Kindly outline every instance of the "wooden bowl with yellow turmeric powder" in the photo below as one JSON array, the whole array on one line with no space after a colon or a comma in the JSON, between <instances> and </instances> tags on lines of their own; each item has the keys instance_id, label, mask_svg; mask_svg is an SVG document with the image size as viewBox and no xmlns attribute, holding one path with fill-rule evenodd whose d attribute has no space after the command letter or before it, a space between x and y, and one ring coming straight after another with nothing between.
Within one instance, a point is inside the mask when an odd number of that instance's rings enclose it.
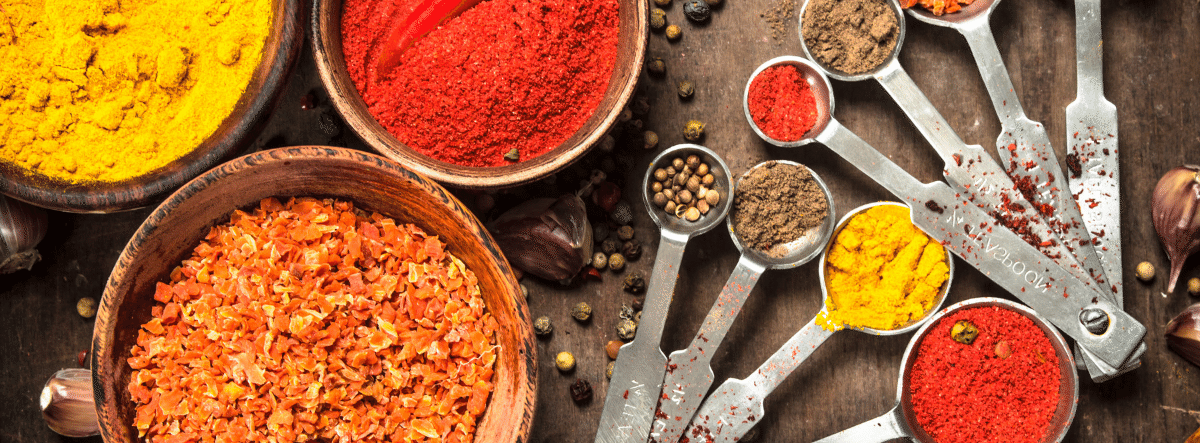
<instances>
[{"instance_id":1,"label":"wooden bowl with yellow turmeric powder","mask_svg":"<svg viewBox=\"0 0 1200 443\"><path fill-rule=\"evenodd\" d=\"M0 12L0 78L0 192L46 208L72 212L111 212L144 206L224 160L229 159L251 143L280 96L288 74L296 60L303 36L299 23L301 0L156 1L136 0L81 2L70 0L7 0Z\"/></svg>"}]
</instances>

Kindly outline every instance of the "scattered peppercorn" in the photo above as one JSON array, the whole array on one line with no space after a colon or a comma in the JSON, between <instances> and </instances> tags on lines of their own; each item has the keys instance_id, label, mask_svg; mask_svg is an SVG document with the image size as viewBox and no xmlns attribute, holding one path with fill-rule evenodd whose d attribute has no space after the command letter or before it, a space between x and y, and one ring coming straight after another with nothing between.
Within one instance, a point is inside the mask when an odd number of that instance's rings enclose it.
<instances>
[{"instance_id":1,"label":"scattered peppercorn","mask_svg":"<svg viewBox=\"0 0 1200 443\"><path fill-rule=\"evenodd\" d=\"M615 361L610 361L607 365L605 374L607 379L611 379L615 368Z\"/></svg>"},{"instance_id":2,"label":"scattered peppercorn","mask_svg":"<svg viewBox=\"0 0 1200 443\"><path fill-rule=\"evenodd\" d=\"M652 8L650 15L650 24L651 28L656 30L661 29L666 26L666 14L664 10L659 8Z\"/></svg>"},{"instance_id":3,"label":"scattered peppercorn","mask_svg":"<svg viewBox=\"0 0 1200 443\"><path fill-rule=\"evenodd\" d=\"M1190 278L1187 283L1187 290L1190 296L1200 296L1200 278Z\"/></svg>"},{"instance_id":4,"label":"scattered peppercorn","mask_svg":"<svg viewBox=\"0 0 1200 443\"><path fill-rule=\"evenodd\" d=\"M633 319L635 312L630 306L622 304L619 312L618 317L622 319Z\"/></svg>"},{"instance_id":5,"label":"scattered peppercorn","mask_svg":"<svg viewBox=\"0 0 1200 443\"><path fill-rule=\"evenodd\" d=\"M503 155L503 158L508 161L514 162L518 162L520 159L520 151L516 148L514 148L509 151Z\"/></svg>"},{"instance_id":6,"label":"scattered peppercorn","mask_svg":"<svg viewBox=\"0 0 1200 443\"><path fill-rule=\"evenodd\" d=\"M625 260L624 256L619 253L612 253L609 258L609 269L615 272L618 272L624 269L625 264Z\"/></svg>"},{"instance_id":7,"label":"scattered peppercorn","mask_svg":"<svg viewBox=\"0 0 1200 443\"><path fill-rule=\"evenodd\" d=\"M649 112L650 106L648 99L642 95L636 95L628 106L628 107L634 115L643 116Z\"/></svg>"},{"instance_id":8,"label":"scattered peppercorn","mask_svg":"<svg viewBox=\"0 0 1200 443\"><path fill-rule=\"evenodd\" d=\"M555 360L555 364L558 370L562 372L567 372L572 371L575 367L575 357L569 352L564 351L557 354Z\"/></svg>"},{"instance_id":9,"label":"scattered peppercorn","mask_svg":"<svg viewBox=\"0 0 1200 443\"><path fill-rule=\"evenodd\" d=\"M607 268L607 262L608 256L603 252L596 252L593 256L591 265L598 270Z\"/></svg>"},{"instance_id":10,"label":"scattered peppercorn","mask_svg":"<svg viewBox=\"0 0 1200 443\"><path fill-rule=\"evenodd\" d=\"M1155 269L1153 265L1149 262L1143 261L1137 265L1135 271L1136 277L1144 282L1147 282L1151 280L1155 277Z\"/></svg>"},{"instance_id":11,"label":"scattered peppercorn","mask_svg":"<svg viewBox=\"0 0 1200 443\"><path fill-rule=\"evenodd\" d=\"M681 99L689 99L693 97L695 91L695 87L692 82L687 80L683 80L678 83L677 93Z\"/></svg>"},{"instance_id":12,"label":"scattered peppercorn","mask_svg":"<svg viewBox=\"0 0 1200 443\"><path fill-rule=\"evenodd\" d=\"M665 63L663 59L659 57L652 57L647 63L647 69L650 74L657 76L661 76L665 74Z\"/></svg>"},{"instance_id":13,"label":"scattered peppercorn","mask_svg":"<svg viewBox=\"0 0 1200 443\"><path fill-rule=\"evenodd\" d=\"M637 325L632 319L623 319L618 322L616 328L618 337L625 341L631 341L636 335Z\"/></svg>"},{"instance_id":14,"label":"scattered peppercorn","mask_svg":"<svg viewBox=\"0 0 1200 443\"><path fill-rule=\"evenodd\" d=\"M609 237L610 230L607 224L603 223L592 223L593 227L593 240L598 243L603 241Z\"/></svg>"},{"instance_id":15,"label":"scattered peppercorn","mask_svg":"<svg viewBox=\"0 0 1200 443\"><path fill-rule=\"evenodd\" d=\"M648 150L656 148L659 142L659 137L655 132L651 131L645 131L643 134L643 148Z\"/></svg>"},{"instance_id":16,"label":"scattered peppercorn","mask_svg":"<svg viewBox=\"0 0 1200 443\"><path fill-rule=\"evenodd\" d=\"M642 251L641 243L636 239L631 239L623 243L621 252L625 257L627 261L636 261L640 258Z\"/></svg>"},{"instance_id":17,"label":"scattered peppercorn","mask_svg":"<svg viewBox=\"0 0 1200 443\"><path fill-rule=\"evenodd\" d=\"M683 7L684 13L687 18L696 22L703 22L709 19L711 14L711 10L708 3L703 0L684 0Z\"/></svg>"},{"instance_id":18,"label":"scattered peppercorn","mask_svg":"<svg viewBox=\"0 0 1200 443\"><path fill-rule=\"evenodd\" d=\"M601 244L601 251L606 254L610 254L616 253L619 249L619 244L617 240L612 238L606 238Z\"/></svg>"},{"instance_id":19,"label":"scattered peppercorn","mask_svg":"<svg viewBox=\"0 0 1200 443\"><path fill-rule=\"evenodd\" d=\"M605 347L606 352L609 358L616 361L621 347L624 343L618 340L612 340L607 343Z\"/></svg>"},{"instance_id":20,"label":"scattered peppercorn","mask_svg":"<svg viewBox=\"0 0 1200 443\"><path fill-rule=\"evenodd\" d=\"M628 225L618 227L617 234L619 240L626 241L631 240L634 236L635 232L633 227Z\"/></svg>"},{"instance_id":21,"label":"scattered peppercorn","mask_svg":"<svg viewBox=\"0 0 1200 443\"><path fill-rule=\"evenodd\" d=\"M705 125L704 123L697 120L689 120L685 125L683 133L685 139L694 142L698 141L703 137Z\"/></svg>"},{"instance_id":22,"label":"scattered peppercorn","mask_svg":"<svg viewBox=\"0 0 1200 443\"><path fill-rule=\"evenodd\" d=\"M585 322L589 320L591 315L592 311L591 307L585 302L581 302L572 307L572 317L581 322Z\"/></svg>"},{"instance_id":23,"label":"scattered peppercorn","mask_svg":"<svg viewBox=\"0 0 1200 443\"><path fill-rule=\"evenodd\" d=\"M666 27L665 34L668 40L675 41L679 40L681 37L681 28L676 25L670 25Z\"/></svg>"},{"instance_id":24,"label":"scattered peppercorn","mask_svg":"<svg viewBox=\"0 0 1200 443\"><path fill-rule=\"evenodd\" d=\"M641 311L643 307L643 299L640 297L636 298L635 298L631 304L631 307L636 311Z\"/></svg>"},{"instance_id":25,"label":"scattered peppercorn","mask_svg":"<svg viewBox=\"0 0 1200 443\"><path fill-rule=\"evenodd\" d=\"M963 344L970 345L975 340L979 333L978 329L972 322L965 320L960 320L951 327L951 336L956 341Z\"/></svg>"},{"instance_id":26,"label":"scattered peppercorn","mask_svg":"<svg viewBox=\"0 0 1200 443\"><path fill-rule=\"evenodd\" d=\"M623 228L630 224L633 220L633 212L632 207L625 199L617 202L610 214L611 219ZM620 232L620 228L618 228L618 233Z\"/></svg>"},{"instance_id":27,"label":"scattered peppercorn","mask_svg":"<svg viewBox=\"0 0 1200 443\"><path fill-rule=\"evenodd\" d=\"M77 303L77 311L79 315L85 318L91 318L95 316L97 311L97 301L91 297L82 297Z\"/></svg>"},{"instance_id":28,"label":"scattered peppercorn","mask_svg":"<svg viewBox=\"0 0 1200 443\"><path fill-rule=\"evenodd\" d=\"M533 325L535 334L539 336L544 336L548 335L553 332L553 327L549 317L545 316L540 316L535 320Z\"/></svg>"},{"instance_id":29,"label":"scattered peppercorn","mask_svg":"<svg viewBox=\"0 0 1200 443\"><path fill-rule=\"evenodd\" d=\"M592 398L592 389L590 383L582 379L578 379L570 386L570 390L572 398L576 403L584 403L590 401Z\"/></svg>"},{"instance_id":30,"label":"scattered peppercorn","mask_svg":"<svg viewBox=\"0 0 1200 443\"><path fill-rule=\"evenodd\" d=\"M646 282L640 271L635 271L626 276L624 282L623 289L627 292L635 294L639 294L644 292L646 288Z\"/></svg>"}]
</instances>

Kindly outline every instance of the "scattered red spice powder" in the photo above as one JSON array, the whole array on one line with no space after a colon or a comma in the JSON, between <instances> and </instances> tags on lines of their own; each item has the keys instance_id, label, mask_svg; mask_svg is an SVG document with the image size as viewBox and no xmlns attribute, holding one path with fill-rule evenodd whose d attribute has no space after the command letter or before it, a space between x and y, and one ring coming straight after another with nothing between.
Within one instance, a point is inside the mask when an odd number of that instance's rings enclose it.
<instances>
[{"instance_id":1,"label":"scattered red spice powder","mask_svg":"<svg viewBox=\"0 0 1200 443\"><path fill-rule=\"evenodd\" d=\"M617 59L618 21L618 0L593 0L582 2L563 0L487 0L469 9L413 43L404 53L399 66L388 72L373 72L389 33L419 2L395 0L346 0L342 18L343 49L349 73L374 118L403 143L434 159L460 165L481 167L513 164L503 156L516 148L521 162L533 158L559 146L584 125L605 95Z\"/></svg>"},{"instance_id":2,"label":"scattered red spice powder","mask_svg":"<svg viewBox=\"0 0 1200 443\"><path fill-rule=\"evenodd\" d=\"M794 65L779 65L764 69L749 86L748 97L749 111L754 122L764 134L776 140L788 142L800 140L814 125L818 116L815 98L808 82Z\"/></svg>"},{"instance_id":3,"label":"scattered red spice powder","mask_svg":"<svg viewBox=\"0 0 1200 443\"><path fill-rule=\"evenodd\" d=\"M920 341L908 382L913 410L919 425L939 443L1037 442L1042 439L1057 408L1060 380L1058 356L1046 335L1032 320L1017 312L999 307L980 307L963 309L940 319ZM971 321L980 332L969 346L952 339L950 330L960 320Z\"/></svg>"},{"instance_id":4,"label":"scattered red spice powder","mask_svg":"<svg viewBox=\"0 0 1200 443\"><path fill-rule=\"evenodd\" d=\"M328 441L407 441L470 442L493 387L497 321L486 311L475 276L434 237L411 225L400 225L378 214L366 215L347 202L301 198L284 203L268 197L251 213L236 210L227 224L214 227L189 258L171 272L169 283L158 283L151 320L143 324L127 361L132 369L128 390L136 409L135 427L148 442Z\"/></svg>"}]
</instances>

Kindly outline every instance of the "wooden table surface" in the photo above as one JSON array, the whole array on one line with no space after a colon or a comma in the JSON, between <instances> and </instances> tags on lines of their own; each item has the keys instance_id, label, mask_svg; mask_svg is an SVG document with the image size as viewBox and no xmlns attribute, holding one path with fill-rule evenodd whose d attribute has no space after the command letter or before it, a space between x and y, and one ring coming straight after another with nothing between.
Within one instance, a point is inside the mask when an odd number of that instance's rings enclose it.
<instances>
[{"instance_id":1,"label":"wooden table surface","mask_svg":"<svg viewBox=\"0 0 1200 443\"><path fill-rule=\"evenodd\" d=\"M1106 384L1093 384L1082 374L1078 411L1066 442L1181 442L1200 425L1200 376L1195 367L1167 349L1161 333L1172 317L1194 301L1181 292L1163 297L1168 262L1151 225L1150 195L1157 178L1174 165L1200 162L1197 130L1200 60L1200 4L1194 0L1103 0L1105 95L1119 110L1126 309L1149 329L1141 368ZM667 9L668 22L683 27L683 40L670 44L660 33L650 33L647 57L662 57L668 65L666 78L641 77L640 92L652 105L644 125L661 135L660 149L682 142L682 123L694 118L707 122L705 144L723 156L736 176L763 159L789 159L811 166L831 187L837 217L862 204L895 198L820 144L791 150L772 147L756 137L743 117L741 98L749 73L762 62L778 55L801 55L794 14L784 21L776 39L764 16L781 4L799 10L799 0L727 0L706 25L688 23L678 2ZM98 297L121 249L150 209L104 215L51 214L50 232L39 248L44 258L33 270L0 278L0 442L66 441L43 425L36 404L41 385L57 369L76 366L77 354L90 345L93 321L76 315L75 304L83 296ZM623 276L605 272L602 279L566 287L525 276L533 316L548 315L557 327L552 337L539 340L539 399L531 442L591 442L595 436L604 397L605 342L614 339L618 309L635 298L620 289ZM883 338L848 331L834 336L768 398L758 441L812 441L881 414L893 407L900 358L911 334ZM1008 0L999 5L990 23L1028 117L1045 124L1060 158L1064 157L1064 107L1075 99L1074 5L1066 0ZM1000 127L964 38L955 32L910 20L900 62L965 142L992 148ZM712 361L717 380L743 378L816 313L821 303L815 263L766 273ZM937 156L879 85L869 82L834 84L837 119L922 181L939 180L942 167ZM687 248L662 343L666 354L687 345L739 256L723 228L694 239ZM330 133L319 130L321 121L341 122L326 99L307 47L283 101L252 149L304 144L363 146L344 126ZM1011 297L960 260L947 304L978 296ZM648 245L644 254L624 272L649 272L659 235L637 200L636 235ZM572 403L567 388L577 377L589 380L596 389L595 400L581 406ZM565 376L553 368L553 354L566 350L575 353L579 368ZM1132 268L1144 260L1160 269L1160 278L1148 284L1134 280ZM569 308L581 300L592 304L595 315L589 324L571 321ZM695 99L681 102L675 95L675 83L685 78L696 83ZM647 160L652 152L619 145L616 152ZM626 180L626 195L636 195L641 170ZM315 109L301 109L301 96L311 92L317 98ZM1192 260L1180 280L1200 276L1200 267ZM523 196L546 192L544 184L513 191ZM474 200L473 192L457 192L466 201Z\"/></svg>"}]
</instances>

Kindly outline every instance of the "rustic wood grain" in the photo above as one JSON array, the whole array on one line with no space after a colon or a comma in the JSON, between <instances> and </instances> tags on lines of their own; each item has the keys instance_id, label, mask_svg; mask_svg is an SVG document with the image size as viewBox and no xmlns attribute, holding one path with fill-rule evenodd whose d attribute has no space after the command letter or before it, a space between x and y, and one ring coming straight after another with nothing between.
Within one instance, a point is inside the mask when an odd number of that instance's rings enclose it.
<instances>
[{"instance_id":1,"label":"rustic wood grain","mask_svg":"<svg viewBox=\"0 0 1200 443\"><path fill-rule=\"evenodd\" d=\"M1149 196L1159 175L1175 165L1200 162L1197 75L1200 70L1200 4L1193 0L1115 0L1102 2L1106 96L1120 112L1126 309L1150 329L1142 368L1102 385L1081 379L1079 408L1067 442L1181 442L1200 426L1200 372L1168 349L1160 334L1168 320L1194 300L1181 293L1163 297L1164 277L1148 284L1135 281L1131 269L1142 260L1166 270L1168 263L1151 225ZM768 24L761 17L777 0L727 0L702 27L686 21L678 1L667 10L668 22L681 25L684 39L673 44L654 31L648 35L647 57L662 57L668 64L665 78L642 76L638 89L653 105L645 125L661 135L660 149L681 142L684 121L695 118L708 123L705 145L723 155L735 176L768 157L794 160L814 168L829 185L840 214L864 203L890 198L888 193L821 145L782 150L758 140L744 119L741 100L748 74L761 62L782 54L800 55L795 16L780 39L772 40ZM30 272L0 277L0 348L9 353L0 366L0 442L60 442L41 422L34 402L41 385L58 368L75 366L76 354L90 343L92 323L75 315L74 302L83 295L98 296L120 250L148 210L98 216L52 213L50 235L41 248L45 260ZM641 259L631 263L623 274L603 273L603 279L566 287L527 276L521 282L530 288L530 316L550 316L556 329L552 337L537 339L539 394L531 442L593 442L602 406L605 366L604 343L614 338L618 309L636 298L620 290L624 274L649 271L659 235L646 214L636 210L637 237L648 245ZM812 441L881 414L893 406L901 356L909 336L879 337L846 331L831 338L767 400L760 441ZM993 31L1027 115L1045 124L1060 159L1065 154L1064 107L1074 99L1074 13L1072 1L1004 0L991 19ZM953 31L910 20L900 62L964 140L991 149L1000 127L963 38ZM790 270L766 272L712 362L718 380L744 377L815 314L821 302L815 262ZM834 82L837 119L922 181L940 180L942 164L904 115L877 84ZM739 256L725 231L718 229L693 239L687 248L662 345L665 354L687 345ZM256 144L256 148L315 143L362 147L345 126L326 134L318 129L320 119L336 118L306 49L281 104ZM975 270L959 262L948 304L977 296L1010 297ZM597 391L590 403L576 405L567 388L577 377L589 380ZM579 364L572 374L559 374L549 357L561 350L573 351ZM594 319L583 325L570 318L570 307L581 300L593 305ZM698 86L694 100L683 102L675 94L676 81L689 78ZM300 97L312 91L317 99L315 109L301 110ZM1183 278L1200 277L1199 259L1186 265ZM634 194L640 179L626 179L625 192ZM474 192L458 193L470 204Z\"/></svg>"}]
</instances>

